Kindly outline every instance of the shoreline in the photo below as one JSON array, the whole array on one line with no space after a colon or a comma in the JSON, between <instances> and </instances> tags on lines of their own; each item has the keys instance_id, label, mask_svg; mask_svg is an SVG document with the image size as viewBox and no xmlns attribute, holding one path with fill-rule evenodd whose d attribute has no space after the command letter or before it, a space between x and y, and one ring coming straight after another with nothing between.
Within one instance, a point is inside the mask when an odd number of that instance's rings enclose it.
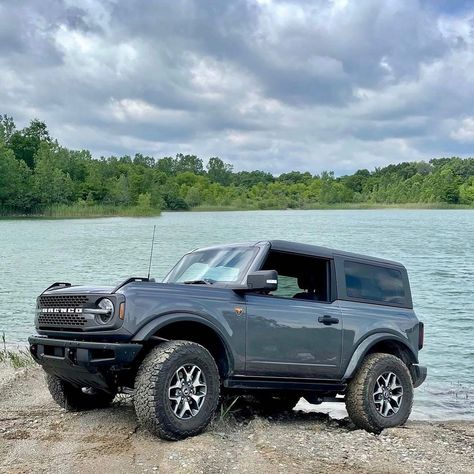
<instances>
[{"instance_id":1,"label":"shoreline","mask_svg":"<svg viewBox=\"0 0 474 474\"><path fill-rule=\"evenodd\" d=\"M115 212L111 211L92 213L71 212L69 215L66 208L60 213L20 214L0 215L0 220L52 220L75 219L92 219L122 217L140 218L147 217L158 217L164 212L168 213L223 212L264 211L291 211L332 210L474 210L474 206L462 204L434 203L416 203L394 204L368 203L342 203L330 205L320 204L309 205L296 208L263 208L228 206L199 206L184 210L162 210L150 211L149 213L135 212L133 208L127 209L119 209Z\"/></svg>"},{"instance_id":2,"label":"shoreline","mask_svg":"<svg viewBox=\"0 0 474 474\"><path fill-rule=\"evenodd\" d=\"M110 408L78 413L66 412L54 404L46 388L42 370L38 367L15 370L0 363L0 472L95 472L99 464L107 472L148 472L179 473L236 472L261 474L265 473L312 472L331 473L335 472L364 473L382 472L399 473L411 472L420 473L450 472L469 473L474 462L474 421L410 421L403 427L387 429L377 436L355 428L346 418L336 419L326 414L309 412L301 401L292 412L267 414L237 403L229 416L218 417L208 430L199 436L176 442L166 442L154 437L138 426L130 398L118 398Z\"/></svg>"}]
</instances>

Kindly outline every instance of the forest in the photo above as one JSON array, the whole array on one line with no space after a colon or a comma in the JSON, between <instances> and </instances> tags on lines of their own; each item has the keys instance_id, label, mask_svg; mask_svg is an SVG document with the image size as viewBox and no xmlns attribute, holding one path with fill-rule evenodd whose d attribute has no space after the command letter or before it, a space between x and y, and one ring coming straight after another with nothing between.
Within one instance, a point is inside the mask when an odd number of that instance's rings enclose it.
<instances>
[{"instance_id":1,"label":"forest","mask_svg":"<svg viewBox=\"0 0 474 474\"><path fill-rule=\"evenodd\" d=\"M453 157L395 164L373 170L361 169L350 175L336 176L330 170L314 175L309 172L293 171L276 176L264 171L234 171L233 166L218 157L211 157L206 162L194 155L177 154L173 157L155 158L138 153L133 156L114 156L94 158L88 150L71 150L62 146L51 136L45 123L37 119L32 120L28 126L18 130L12 117L4 115L0 117L0 216L50 216L63 217L113 215L157 215L161 210L224 209L303 209L334 207L382 207L389 205L404 207L442 207L459 206L474 207L474 159Z\"/></svg>"}]
</instances>

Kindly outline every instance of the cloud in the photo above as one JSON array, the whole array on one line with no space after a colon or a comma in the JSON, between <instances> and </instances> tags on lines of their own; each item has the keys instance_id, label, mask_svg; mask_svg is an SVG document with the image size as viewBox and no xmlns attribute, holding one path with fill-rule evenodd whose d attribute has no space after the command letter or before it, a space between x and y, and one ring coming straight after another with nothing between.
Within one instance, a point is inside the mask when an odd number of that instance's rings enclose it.
<instances>
[{"instance_id":1,"label":"cloud","mask_svg":"<svg viewBox=\"0 0 474 474\"><path fill-rule=\"evenodd\" d=\"M0 5L0 113L12 114L21 126L35 116L47 122L53 136L66 146L91 149L94 155L146 153L159 157L179 152L199 154L203 159L217 155L234 164L235 169L263 169L276 173L297 169L318 172L332 168L339 174L390 163L453 154L470 155L474 132L474 120L470 115L474 105L474 11L468 2L454 8L451 2L354 0L236 0L232 2L185 0L168 1L68 0L18 1L4 0Z\"/></svg>"},{"instance_id":2,"label":"cloud","mask_svg":"<svg viewBox=\"0 0 474 474\"><path fill-rule=\"evenodd\" d=\"M453 139L462 142L474 142L474 117L469 117L464 119L463 118L461 125L457 129L452 131L450 135Z\"/></svg>"}]
</instances>

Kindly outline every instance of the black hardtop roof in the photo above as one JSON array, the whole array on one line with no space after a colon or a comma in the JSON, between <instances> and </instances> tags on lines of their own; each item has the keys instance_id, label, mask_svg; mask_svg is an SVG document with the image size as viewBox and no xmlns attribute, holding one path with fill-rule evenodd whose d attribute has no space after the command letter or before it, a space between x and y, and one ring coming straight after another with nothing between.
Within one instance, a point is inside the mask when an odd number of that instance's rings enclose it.
<instances>
[{"instance_id":1,"label":"black hardtop roof","mask_svg":"<svg viewBox=\"0 0 474 474\"><path fill-rule=\"evenodd\" d=\"M370 261L372 263L377 263L396 266L403 267L401 263L394 261L371 256L338 250L331 248L296 242L292 241L278 240L269 240L271 248L278 251L312 255L331 258L335 256L339 256L353 259Z\"/></svg>"},{"instance_id":2,"label":"black hardtop roof","mask_svg":"<svg viewBox=\"0 0 474 474\"><path fill-rule=\"evenodd\" d=\"M330 258L332 258L336 256L370 262L370 263L395 266L404 268L403 264L395 261L380 258L366 255L348 252L326 247L292 241L280 240L262 240L254 242L244 242L215 245L209 247L196 249L194 250L204 250L216 248L242 246L253 246L269 244L273 250L292 253Z\"/></svg>"}]
</instances>

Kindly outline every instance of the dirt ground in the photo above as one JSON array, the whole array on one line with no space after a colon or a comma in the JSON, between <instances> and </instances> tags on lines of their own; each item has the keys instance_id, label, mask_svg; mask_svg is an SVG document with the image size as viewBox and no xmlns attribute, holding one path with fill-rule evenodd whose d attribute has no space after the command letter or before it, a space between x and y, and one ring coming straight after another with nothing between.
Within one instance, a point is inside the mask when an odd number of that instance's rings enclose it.
<instances>
[{"instance_id":1,"label":"dirt ground","mask_svg":"<svg viewBox=\"0 0 474 474\"><path fill-rule=\"evenodd\" d=\"M347 419L335 420L324 414L302 412L297 410L283 415L259 413L243 403L225 420L217 419L207 432L197 437L178 442L161 441L138 427L131 401L127 399L118 400L108 409L79 413L67 413L53 403L45 386L42 372L37 367L15 371L0 366L0 472L17 473L106 473L110 472L211 473L231 472L246 473L281 473L296 472L339 473L403 473L408 472L431 473L474 473L474 422L410 422L403 428L390 429L377 436L356 429Z\"/></svg>"}]
</instances>

